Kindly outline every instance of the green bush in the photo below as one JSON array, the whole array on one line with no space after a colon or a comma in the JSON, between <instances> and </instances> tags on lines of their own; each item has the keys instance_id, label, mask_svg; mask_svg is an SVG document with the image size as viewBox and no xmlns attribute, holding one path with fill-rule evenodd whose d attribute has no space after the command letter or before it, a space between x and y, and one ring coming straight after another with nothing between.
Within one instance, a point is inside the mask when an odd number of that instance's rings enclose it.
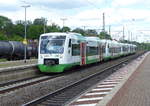
<instances>
[{"instance_id":1,"label":"green bush","mask_svg":"<svg viewBox=\"0 0 150 106\"><path fill-rule=\"evenodd\" d=\"M5 35L1 34L0 35L0 40L8 40L8 39Z\"/></svg>"},{"instance_id":2,"label":"green bush","mask_svg":"<svg viewBox=\"0 0 150 106\"><path fill-rule=\"evenodd\" d=\"M22 42L23 41L23 37L22 37L18 35L14 35L8 38L9 41L21 41Z\"/></svg>"}]
</instances>

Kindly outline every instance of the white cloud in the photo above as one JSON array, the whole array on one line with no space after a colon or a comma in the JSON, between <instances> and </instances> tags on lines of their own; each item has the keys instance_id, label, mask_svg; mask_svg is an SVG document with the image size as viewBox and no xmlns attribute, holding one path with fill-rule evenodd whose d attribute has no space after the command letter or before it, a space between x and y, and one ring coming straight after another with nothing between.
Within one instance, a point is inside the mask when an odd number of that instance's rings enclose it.
<instances>
[{"instance_id":1,"label":"white cloud","mask_svg":"<svg viewBox=\"0 0 150 106\"><path fill-rule=\"evenodd\" d=\"M92 28L101 29L102 27L102 13L105 12L106 29L108 29L108 25L111 25L112 33L114 32L112 31L121 31L124 24L126 32L127 35L128 31L143 29L148 29L149 27L150 26L146 23L150 23L150 19L149 8L138 8L138 6L143 6L146 4L150 4L150 1L134 0L113 0L110 4L110 8L109 6L105 7L105 1L103 0L74 0L66 1L68 0L26 0L27 3L31 5L31 7L27 9L27 19L32 21L36 18L44 17L48 19L48 23L54 22L59 25L62 26L62 21L59 19L63 17L67 19L65 25L70 27L72 28L79 27L83 28L83 26L88 26L85 28ZM25 9L20 6L24 4L21 0L0 0L0 4L2 4L0 8L0 15L2 15L6 16L14 21L19 20L24 20L24 10ZM135 5L133 9L131 5ZM142 4L138 5L136 5L140 3Z\"/></svg>"},{"instance_id":2,"label":"white cloud","mask_svg":"<svg viewBox=\"0 0 150 106\"><path fill-rule=\"evenodd\" d=\"M143 3L143 0L113 0L112 5L112 6L116 6L114 7L119 6L124 6L133 5L139 3Z\"/></svg>"},{"instance_id":3,"label":"white cloud","mask_svg":"<svg viewBox=\"0 0 150 106\"><path fill-rule=\"evenodd\" d=\"M99 4L104 0L97 0L99 1L95 0L35 0L29 1L31 0L26 0L26 2L34 6L45 6L47 8L53 9L51 8L56 9L70 9L81 8L96 4L98 3Z\"/></svg>"},{"instance_id":4,"label":"white cloud","mask_svg":"<svg viewBox=\"0 0 150 106\"><path fill-rule=\"evenodd\" d=\"M1 5L6 4L4 5L8 4L7 5L11 4L15 4L18 3L18 0L0 0L0 3Z\"/></svg>"}]
</instances>

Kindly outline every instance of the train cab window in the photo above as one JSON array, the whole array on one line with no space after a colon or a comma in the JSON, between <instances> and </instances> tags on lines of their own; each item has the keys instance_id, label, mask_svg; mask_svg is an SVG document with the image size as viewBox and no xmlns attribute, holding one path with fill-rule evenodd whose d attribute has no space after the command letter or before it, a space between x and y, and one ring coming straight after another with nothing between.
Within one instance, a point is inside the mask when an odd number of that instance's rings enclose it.
<instances>
[{"instance_id":1,"label":"train cab window","mask_svg":"<svg viewBox=\"0 0 150 106\"><path fill-rule=\"evenodd\" d=\"M43 36L41 37L40 52L42 54L62 54L64 51L64 47L66 36Z\"/></svg>"},{"instance_id":2,"label":"train cab window","mask_svg":"<svg viewBox=\"0 0 150 106\"><path fill-rule=\"evenodd\" d=\"M69 47L71 47L71 39L69 39Z\"/></svg>"}]
</instances>

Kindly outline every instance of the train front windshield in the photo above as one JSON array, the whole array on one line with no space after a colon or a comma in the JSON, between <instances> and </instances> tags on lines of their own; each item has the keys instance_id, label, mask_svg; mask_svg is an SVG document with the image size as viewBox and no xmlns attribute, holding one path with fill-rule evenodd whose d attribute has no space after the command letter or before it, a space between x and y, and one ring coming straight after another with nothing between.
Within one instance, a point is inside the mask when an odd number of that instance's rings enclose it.
<instances>
[{"instance_id":1,"label":"train front windshield","mask_svg":"<svg viewBox=\"0 0 150 106\"><path fill-rule=\"evenodd\" d=\"M62 54L64 51L64 45L66 37L67 36L43 36L41 37L40 52L42 54Z\"/></svg>"}]
</instances>

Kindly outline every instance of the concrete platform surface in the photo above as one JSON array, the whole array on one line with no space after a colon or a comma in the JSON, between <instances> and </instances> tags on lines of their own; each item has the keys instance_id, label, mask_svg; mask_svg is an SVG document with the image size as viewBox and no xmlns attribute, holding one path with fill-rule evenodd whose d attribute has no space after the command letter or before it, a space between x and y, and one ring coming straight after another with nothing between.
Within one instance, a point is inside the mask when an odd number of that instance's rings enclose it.
<instances>
[{"instance_id":1,"label":"concrete platform surface","mask_svg":"<svg viewBox=\"0 0 150 106\"><path fill-rule=\"evenodd\" d=\"M119 95L117 95L106 105L109 106L150 106L150 53L148 53L148 54L142 63L127 82L120 90L118 94Z\"/></svg>"}]
</instances>

